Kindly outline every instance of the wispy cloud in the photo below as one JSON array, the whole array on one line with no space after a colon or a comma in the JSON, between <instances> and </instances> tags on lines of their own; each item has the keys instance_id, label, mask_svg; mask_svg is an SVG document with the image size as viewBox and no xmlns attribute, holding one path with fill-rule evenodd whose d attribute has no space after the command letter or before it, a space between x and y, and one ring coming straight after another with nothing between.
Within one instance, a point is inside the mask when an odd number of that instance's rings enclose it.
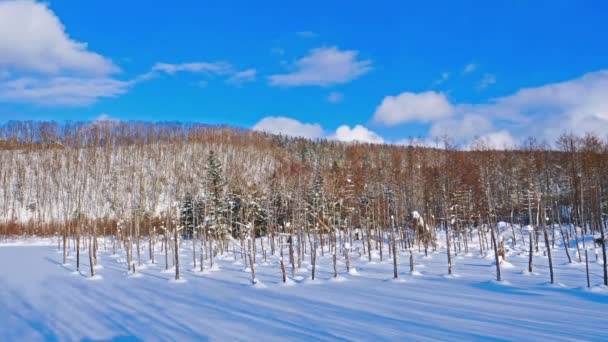
<instances>
[{"instance_id":1,"label":"wispy cloud","mask_svg":"<svg viewBox=\"0 0 608 342\"><path fill-rule=\"evenodd\" d=\"M358 60L358 51L352 50L340 50L336 47L330 47L326 48L317 48L310 51L309 55L297 60L293 66L294 72L283 74L277 74L269 76L270 85L287 87L304 86L329 86L337 84L349 82L369 72L372 68L370 60Z\"/></svg>"},{"instance_id":2,"label":"wispy cloud","mask_svg":"<svg viewBox=\"0 0 608 342\"><path fill-rule=\"evenodd\" d=\"M462 73L464 74L468 74L474 72L476 69L477 71L478 65L475 63L468 63L463 69Z\"/></svg>"},{"instance_id":3,"label":"wispy cloud","mask_svg":"<svg viewBox=\"0 0 608 342\"><path fill-rule=\"evenodd\" d=\"M126 93L131 86L136 83L132 81L123 81L106 77L85 78L81 77L67 77L60 76L56 77L45 78L37 77L23 77L12 79L8 81L0 82L0 99L9 102L31 103L50 106L79 106L91 104L100 98L112 98Z\"/></svg>"},{"instance_id":4,"label":"wispy cloud","mask_svg":"<svg viewBox=\"0 0 608 342\"><path fill-rule=\"evenodd\" d=\"M152 67L152 71L164 72L171 75L179 72L202 73L207 74L224 75L228 74L233 73L233 67L229 63L223 62L191 62L187 63L181 63L177 64L165 63L157 63Z\"/></svg>"},{"instance_id":5,"label":"wispy cloud","mask_svg":"<svg viewBox=\"0 0 608 342\"><path fill-rule=\"evenodd\" d=\"M238 72L235 73L226 80L226 83L234 85L241 85L244 83L248 82L255 81L257 73L258 72L254 69L249 69Z\"/></svg>"}]
</instances>

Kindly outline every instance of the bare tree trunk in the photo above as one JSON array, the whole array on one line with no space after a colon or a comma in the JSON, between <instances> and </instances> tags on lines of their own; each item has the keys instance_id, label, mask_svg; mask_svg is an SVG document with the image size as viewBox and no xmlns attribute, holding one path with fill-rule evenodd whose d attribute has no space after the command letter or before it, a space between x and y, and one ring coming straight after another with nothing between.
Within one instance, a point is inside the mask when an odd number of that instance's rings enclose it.
<instances>
[{"instance_id":1,"label":"bare tree trunk","mask_svg":"<svg viewBox=\"0 0 608 342\"><path fill-rule=\"evenodd\" d=\"M136 223L135 221L136 227L135 232L136 236L136 240L137 256L138 266L141 266L140 244L140 220L139 215L140 214L136 213Z\"/></svg>"},{"instance_id":2,"label":"bare tree trunk","mask_svg":"<svg viewBox=\"0 0 608 342\"><path fill-rule=\"evenodd\" d=\"M311 253L312 273L312 280L315 280L316 262L316 239L314 236L316 236L317 235L313 234L313 241L310 244Z\"/></svg>"},{"instance_id":3,"label":"bare tree trunk","mask_svg":"<svg viewBox=\"0 0 608 342\"><path fill-rule=\"evenodd\" d=\"M168 245L168 230L165 230L164 234L164 246L165 264L165 270L167 270L169 269L168 258L168 252L169 254Z\"/></svg>"},{"instance_id":4,"label":"bare tree trunk","mask_svg":"<svg viewBox=\"0 0 608 342\"><path fill-rule=\"evenodd\" d=\"M179 280L180 279L179 260L179 236L177 227L174 227L174 249L175 269L175 280Z\"/></svg>"},{"instance_id":5,"label":"bare tree trunk","mask_svg":"<svg viewBox=\"0 0 608 342\"><path fill-rule=\"evenodd\" d=\"M213 267L213 237L211 237L209 241L209 253L210 265L210 269L214 268Z\"/></svg>"},{"instance_id":6,"label":"bare tree trunk","mask_svg":"<svg viewBox=\"0 0 608 342\"><path fill-rule=\"evenodd\" d=\"M543 223L543 231L545 243L545 247L547 251L548 257L549 266L550 270L550 274L551 284L555 284L554 277L554 273L552 259L551 247L549 244L549 240L548 233L546 228L546 224Z\"/></svg>"},{"instance_id":7,"label":"bare tree trunk","mask_svg":"<svg viewBox=\"0 0 608 342\"><path fill-rule=\"evenodd\" d=\"M252 278L252 284L256 284L258 282L257 281L255 273L255 268L254 263L253 256L252 256L254 252L251 239L249 239L248 243L249 247L249 251L248 255L249 259L251 272Z\"/></svg>"},{"instance_id":8,"label":"bare tree trunk","mask_svg":"<svg viewBox=\"0 0 608 342\"><path fill-rule=\"evenodd\" d=\"M200 253L199 251L200 260L199 265L200 263L200 272L204 272L204 259L206 242L205 239L206 239L206 235L204 231L204 228L201 228L201 232L199 233L200 247Z\"/></svg>"},{"instance_id":9,"label":"bare tree trunk","mask_svg":"<svg viewBox=\"0 0 608 342\"><path fill-rule=\"evenodd\" d=\"M488 222L490 229L492 242L495 256L496 271L496 275L497 281L501 281L501 277L500 264L499 255L498 251L496 238L493 226Z\"/></svg>"},{"instance_id":10,"label":"bare tree trunk","mask_svg":"<svg viewBox=\"0 0 608 342\"><path fill-rule=\"evenodd\" d=\"M397 265L398 267L398 262L397 247L396 249L397 243L395 231L394 222L393 221L392 238L391 236L392 243L392 247L393 267L394 279L398 279L398 270Z\"/></svg>"},{"instance_id":11,"label":"bare tree trunk","mask_svg":"<svg viewBox=\"0 0 608 342\"><path fill-rule=\"evenodd\" d=\"M93 257L93 252L91 246L91 242L89 242L89 257L90 271L90 275L91 277L95 276L94 268Z\"/></svg>"},{"instance_id":12,"label":"bare tree trunk","mask_svg":"<svg viewBox=\"0 0 608 342\"><path fill-rule=\"evenodd\" d=\"M478 231L479 248L480 252L480 256L483 256L483 247L481 231L482 228L480 226L477 231Z\"/></svg>"},{"instance_id":13,"label":"bare tree trunk","mask_svg":"<svg viewBox=\"0 0 608 342\"><path fill-rule=\"evenodd\" d=\"M444 221L445 223L446 244L447 253L448 273L450 276L452 273L452 267L451 254L450 247L449 230L448 225L447 210L445 213L446 217Z\"/></svg>"},{"instance_id":14,"label":"bare tree trunk","mask_svg":"<svg viewBox=\"0 0 608 342\"><path fill-rule=\"evenodd\" d=\"M279 246L280 250L280 264L282 275L282 279L284 284L286 281L286 273L284 261L283 246L282 239L282 235L280 238L280 242Z\"/></svg>"},{"instance_id":15,"label":"bare tree trunk","mask_svg":"<svg viewBox=\"0 0 608 342\"><path fill-rule=\"evenodd\" d=\"M154 263L153 260L153 236L151 231L149 229L148 235L149 233L148 240L148 245L149 259L152 264Z\"/></svg>"},{"instance_id":16,"label":"bare tree trunk","mask_svg":"<svg viewBox=\"0 0 608 342\"><path fill-rule=\"evenodd\" d=\"M590 279L589 270L588 255L588 251L589 250L585 249L585 253L586 269L586 273L587 287L590 288Z\"/></svg>"},{"instance_id":17,"label":"bare tree trunk","mask_svg":"<svg viewBox=\"0 0 608 342\"><path fill-rule=\"evenodd\" d=\"M294 239L295 237L294 232L294 228L293 223L290 223L289 247L289 256L290 260L292 277L295 277L295 265L294 246ZM293 222L293 218L292 216L292 220Z\"/></svg>"},{"instance_id":18,"label":"bare tree trunk","mask_svg":"<svg viewBox=\"0 0 608 342\"><path fill-rule=\"evenodd\" d=\"M603 263L602 267L603 269L604 286L608 286L608 270L607 257L606 244L605 227L604 227L600 225L600 227L599 227L601 235L600 235L602 251ZM604 225L605 226L605 222Z\"/></svg>"},{"instance_id":19,"label":"bare tree trunk","mask_svg":"<svg viewBox=\"0 0 608 342\"><path fill-rule=\"evenodd\" d=\"M155 227L153 227L152 230L152 235L150 238L150 255L151 263L154 264L155 264L155 250L156 238Z\"/></svg>"},{"instance_id":20,"label":"bare tree trunk","mask_svg":"<svg viewBox=\"0 0 608 342\"><path fill-rule=\"evenodd\" d=\"M337 278L338 274L337 267L337 241L336 232L334 228L333 237L333 247L332 254L333 264L334 274L334 278Z\"/></svg>"},{"instance_id":21,"label":"bare tree trunk","mask_svg":"<svg viewBox=\"0 0 608 342\"><path fill-rule=\"evenodd\" d=\"M583 262L582 261L581 257L582 259L580 248L578 234L578 229L576 225L572 225L574 226L575 237L575 241L577 249L577 251L579 262Z\"/></svg>"},{"instance_id":22,"label":"bare tree trunk","mask_svg":"<svg viewBox=\"0 0 608 342\"><path fill-rule=\"evenodd\" d=\"M531 274L533 271L533 242L534 238L532 233L533 232L529 230L529 261L528 270Z\"/></svg>"},{"instance_id":23,"label":"bare tree trunk","mask_svg":"<svg viewBox=\"0 0 608 342\"><path fill-rule=\"evenodd\" d=\"M367 239L367 243L368 249L367 247L368 255L368 261L370 262L372 261L371 252L371 230L369 227L367 230L367 235L366 233Z\"/></svg>"},{"instance_id":24,"label":"bare tree trunk","mask_svg":"<svg viewBox=\"0 0 608 342\"><path fill-rule=\"evenodd\" d=\"M412 250L410 248L410 255L409 259L410 263L410 272L413 273L415 269L414 268L414 259Z\"/></svg>"},{"instance_id":25,"label":"bare tree trunk","mask_svg":"<svg viewBox=\"0 0 608 342\"><path fill-rule=\"evenodd\" d=\"M350 259L351 243L349 243L346 247L344 251L345 259L346 271L349 272L350 272ZM351 240L352 242L352 239Z\"/></svg>"},{"instance_id":26,"label":"bare tree trunk","mask_svg":"<svg viewBox=\"0 0 608 342\"><path fill-rule=\"evenodd\" d=\"M63 264L65 265L67 262L67 227L68 223L67 222L63 230Z\"/></svg>"},{"instance_id":27,"label":"bare tree trunk","mask_svg":"<svg viewBox=\"0 0 608 342\"><path fill-rule=\"evenodd\" d=\"M560 233L562 237L563 242L565 250L568 260L569 263L572 263L572 260L569 251L568 244L567 244L565 235L563 230L560 224Z\"/></svg>"},{"instance_id":28,"label":"bare tree trunk","mask_svg":"<svg viewBox=\"0 0 608 342\"><path fill-rule=\"evenodd\" d=\"M193 264L193 268L195 271L197 267L196 248L196 231L197 230L193 229L192 236L192 248Z\"/></svg>"},{"instance_id":29,"label":"bare tree trunk","mask_svg":"<svg viewBox=\"0 0 608 342\"><path fill-rule=\"evenodd\" d=\"M80 223L77 223L76 232L76 268L79 273L80 271Z\"/></svg>"}]
</instances>

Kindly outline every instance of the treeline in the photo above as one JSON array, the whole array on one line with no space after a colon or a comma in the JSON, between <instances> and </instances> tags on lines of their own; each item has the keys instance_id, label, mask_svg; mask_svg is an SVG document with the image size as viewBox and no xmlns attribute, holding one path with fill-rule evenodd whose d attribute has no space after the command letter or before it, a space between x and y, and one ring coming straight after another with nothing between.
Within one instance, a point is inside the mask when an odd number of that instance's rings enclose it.
<instances>
[{"instance_id":1,"label":"treeline","mask_svg":"<svg viewBox=\"0 0 608 342\"><path fill-rule=\"evenodd\" d=\"M117 224L128 225L130 234L149 236L172 225L191 236L197 233L220 244L228 238L265 236L298 235L297 242L317 233L321 244L336 230L371 237L388 236L389 243L416 244L426 249L434 246L438 231L444 231L447 248L465 248L475 227L485 227L496 247L500 242L493 227L500 221L511 223L512 229L530 224L536 231L528 241L518 241L514 230L511 243L535 244L537 250L543 232L549 236L545 243L556 244L555 230L567 224L581 229L571 230L577 243L584 243L584 236L594 236L599 244L603 244L606 219L608 143L597 136L563 134L552 147L529 138L518 150L496 151L480 145L470 150L460 150L446 138L442 148L363 144L348 144L325 140L317 141L279 136L244 130L195 124L102 121L90 123L10 122L0 127L0 218L6 234L59 234L65 237L87 227L97 234L117 234Z\"/></svg>"}]
</instances>

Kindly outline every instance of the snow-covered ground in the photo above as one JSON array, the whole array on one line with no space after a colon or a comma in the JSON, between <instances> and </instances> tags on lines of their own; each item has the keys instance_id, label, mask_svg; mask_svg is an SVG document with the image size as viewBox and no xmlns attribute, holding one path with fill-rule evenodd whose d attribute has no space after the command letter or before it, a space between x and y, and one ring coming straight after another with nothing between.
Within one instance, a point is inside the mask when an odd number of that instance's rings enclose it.
<instances>
[{"instance_id":1,"label":"snow-covered ground","mask_svg":"<svg viewBox=\"0 0 608 342\"><path fill-rule=\"evenodd\" d=\"M369 262L355 250L351 262L358 272L346 273L343 262L339 263L340 277L334 281L331 255L318 256L317 281L311 281L309 262L288 285L282 285L278 257L271 257L266 264L258 255L257 277L263 285L252 287L249 273L240 259L235 262L232 255L216 259L219 269L205 273L192 272L190 249L185 241L180 255L185 283L170 282L174 274L164 272L164 256L159 253L156 258L159 263L140 269L140 277L128 276L122 255L117 257L101 248L97 280L88 279L88 254L83 253L82 275L75 271L74 252L70 256L70 265L61 265L62 257L53 241L0 242L0 341L137 339L146 340L357 340L521 340L606 340L608 290L601 286L601 267L590 252L592 289L587 289L584 264L568 264L562 249L554 250L557 285L550 285L546 257L535 255L535 273L527 275L527 254L513 250L502 270L504 283L496 283L492 257L477 253L454 257L455 276L447 277L446 256L444 249L427 257L416 253L416 275L409 275L409 255L399 255L400 281L392 280L392 260Z\"/></svg>"}]
</instances>

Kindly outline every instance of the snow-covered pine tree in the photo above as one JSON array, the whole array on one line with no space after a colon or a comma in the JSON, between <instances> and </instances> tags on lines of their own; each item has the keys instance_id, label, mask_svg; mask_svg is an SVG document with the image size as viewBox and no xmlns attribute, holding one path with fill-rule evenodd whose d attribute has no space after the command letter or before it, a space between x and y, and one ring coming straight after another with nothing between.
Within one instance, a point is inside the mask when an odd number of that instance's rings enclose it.
<instances>
[{"instance_id":1,"label":"snow-covered pine tree","mask_svg":"<svg viewBox=\"0 0 608 342\"><path fill-rule=\"evenodd\" d=\"M188 237L192 237L194 230L194 201L193 197L191 193L187 192L184 196L181 201L179 211L180 209L180 225L183 229L182 234L184 234Z\"/></svg>"},{"instance_id":2,"label":"snow-covered pine tree","mask_svg":"<svg viewBox=\"0 0 608 342\"><path fill-rule=\"evenodd\" d=\"M225 179L224 181L222 166L217 156L214 151L210 151L207 160L206 172L207 174L207 182L206 182L209 213L215 225L221 225L223 222L222 218L224 210L224 191Z\"/></svg>"}]
</instances>

